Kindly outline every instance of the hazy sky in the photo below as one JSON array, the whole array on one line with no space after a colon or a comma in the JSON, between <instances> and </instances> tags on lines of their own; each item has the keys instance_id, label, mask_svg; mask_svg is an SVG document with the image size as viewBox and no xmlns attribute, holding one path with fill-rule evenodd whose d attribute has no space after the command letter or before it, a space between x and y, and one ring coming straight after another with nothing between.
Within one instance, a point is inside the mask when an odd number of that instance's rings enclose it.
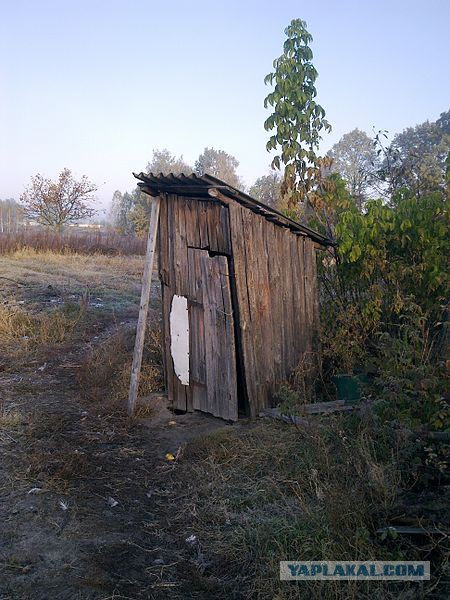
<instances>
[{"instance_id":1,"label":"hazy sky","mask_svg":"<svg viewBox=\"0 0 450 600\"><path fill-rule=\"evenodd\" d=\"M154 149L166 147L192 164L206 145L234 154L240 162L239 172L248 185L267 170L270 159L264 147L268 137L262 125L269 113L263 109L263 99L269 90L262 80L271 69L273 59L281 54L285 28L294 17L306 20L313 39L314 62L318 72L318 100L326 111L334 131L323 140L324 151L355 126L370 134L373 126L395 132L428 119L433 120L450 107L449 44L450 0L384 0L236 1L68 0L0 0L0 198L19 196L31 175L40 172L53 178L66 166L79 175L85 174L99 185L98 200L107 204L115 189L130 190L135 185L131 172L144 169Z\"/></svg>"}]
</instances>

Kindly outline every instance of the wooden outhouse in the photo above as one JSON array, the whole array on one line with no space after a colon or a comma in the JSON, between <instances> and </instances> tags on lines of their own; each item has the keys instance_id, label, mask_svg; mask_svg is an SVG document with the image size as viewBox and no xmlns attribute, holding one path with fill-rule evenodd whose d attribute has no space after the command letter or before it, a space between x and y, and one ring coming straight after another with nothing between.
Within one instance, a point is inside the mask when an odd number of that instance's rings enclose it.
<instances>
[{"instance_id":1,"label":"wooden outhouse","mask_svg":"<svg viewBox=\"0 0 450 600\"><path fill-rule=\"evenodd\" d=\"M142 192L161 199L158 234L159 274L162 286L163 326L166 384L169 399L174 409L185 411L200 410L228 420L235 420L241 415L253 417L271 405L272 395L307 353L318 352L318 300L315 251L317 246L331 244L330 240L261 203L244 193L209 175L136 175Z\"/></svg>"}]
</instances>

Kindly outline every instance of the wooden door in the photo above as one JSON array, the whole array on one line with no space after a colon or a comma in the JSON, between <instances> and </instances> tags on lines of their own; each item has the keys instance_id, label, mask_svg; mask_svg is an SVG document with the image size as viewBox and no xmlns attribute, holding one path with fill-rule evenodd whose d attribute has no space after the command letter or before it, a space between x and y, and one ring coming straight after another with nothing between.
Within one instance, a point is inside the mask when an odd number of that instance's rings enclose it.
<instances>
[{"instance_id":1,"label":"wooden door","mask_svg":"<svg viewBox=\"0 0 450 600\"><path fill-rule=\"evenodd\" d=\"M221 255L211 256L204 250L188 248L189 282L189 294L188 298L189 314L189 329L190 343L189 348L190 378L189 385L193 409L207 412L227 420L237 420L238 415L236 361L234 322L230 289L230 282L227 258Z\"/></svg>"}]
</instances>

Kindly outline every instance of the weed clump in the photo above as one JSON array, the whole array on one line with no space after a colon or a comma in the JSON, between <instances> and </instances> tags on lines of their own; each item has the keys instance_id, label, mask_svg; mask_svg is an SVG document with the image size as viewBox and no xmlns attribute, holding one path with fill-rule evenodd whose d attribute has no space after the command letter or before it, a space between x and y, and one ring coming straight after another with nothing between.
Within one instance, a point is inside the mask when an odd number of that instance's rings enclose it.
<instances>
[{"instance_id":1,"label":"weed clump","mask_svg":"<svg viewBox=\"0 0 450 600\"><path fill-rule=\"evenodd\" d=\"M17 307L0 306L0 343L10 356L18 355L35 351L43 347L60 344L71 340L85 316L85 312L71 305L67 305L60 309L36 314Z\"/></svg>"},{"instance_id":2,"label":"weed clump","mask_svg":"<svg viewBox=\"0 0 450 600\"><path fill-rule=\"evenodd\" d=\"M134 340L134 331L127 329L120 329L97 345L91 348L82 363L78 373L78 383L83 396L93 402L103 404L123 402L127 398L129 388ZM145 396L163 389L163 377L161 335L160 328L147 331L139 385L139 396ZM139 405L137 413L139 416Z\"/></svg>"}]
</instances>

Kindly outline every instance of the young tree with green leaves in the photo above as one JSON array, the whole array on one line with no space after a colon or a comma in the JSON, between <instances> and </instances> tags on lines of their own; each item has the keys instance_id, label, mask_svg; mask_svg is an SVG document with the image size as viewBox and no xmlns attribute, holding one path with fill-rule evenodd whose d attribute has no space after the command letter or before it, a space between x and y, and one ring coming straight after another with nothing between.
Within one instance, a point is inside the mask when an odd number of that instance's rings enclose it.
<instances>
[{"instance_id":1,"label":"young tree with green leaves","mask_svg":"<svg viewBox=\"0 0 450 600\"><path fill-rule=\"evenodd\" d=\"M287 38L283 47L283 54L273 62L274 70L265 77L265 83L274 86L273 92L269 93L264 102L265 108L272 107L273 111L264 124L266 131L274 131L266 146L268 151L274 150L279 152L272 161L273 168L280 169L282 162L285 166L285 171L283 187L283 195L288 198L289 205L294 206L300 201L304 201L317 184L320 177L320 162L317 153L322 131L330 131L331 127L325 117L325 111L315 100L317 93L315 85L318 74L312 62L313 54L310 45L312 37L306 28L306 22L295 18L285 30Z\"/></svg>"}]
</instances>

